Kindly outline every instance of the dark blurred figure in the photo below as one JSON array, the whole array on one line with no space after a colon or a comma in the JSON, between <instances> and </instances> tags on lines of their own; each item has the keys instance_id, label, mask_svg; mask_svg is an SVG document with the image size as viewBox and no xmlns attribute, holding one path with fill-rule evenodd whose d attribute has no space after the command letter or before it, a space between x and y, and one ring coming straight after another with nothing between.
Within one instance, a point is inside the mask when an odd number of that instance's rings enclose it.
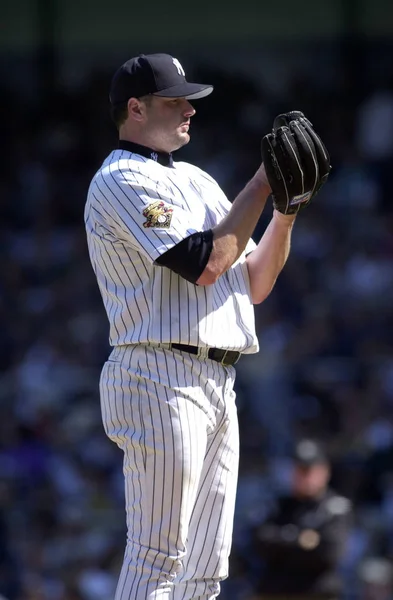
<instances>
[{"instance_id":1,"label":"dark blurred figure","mask_svg":"<svg viewBox=\"0 0 393 600\"><path fill-rule=\"evenodd\" d=\"M279 498L274 512L254 533L255 554L262 558L264 568L257 589L258 595L256 600L332 600L339 597L342 585L338 568L341 556L344 552L350 524L351 508L349 500L336 494L329 486L330 474L330 464L322 446L312 440L304 439L296 445L290 495Z\"/></svg>"}]
</instances>

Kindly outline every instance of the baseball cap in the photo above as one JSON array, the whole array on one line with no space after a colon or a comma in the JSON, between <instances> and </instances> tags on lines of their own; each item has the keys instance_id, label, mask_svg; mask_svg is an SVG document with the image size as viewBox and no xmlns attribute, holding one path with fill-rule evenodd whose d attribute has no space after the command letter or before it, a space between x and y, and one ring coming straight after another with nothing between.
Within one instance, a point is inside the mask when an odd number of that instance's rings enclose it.
<instances>
[{"instance_id":1,"label":"baseball cap","mask_svg":"<svg viewBox=\"0 0 393 600\"><path fill-rule=\"evenodd\" d=\"M184 69L177 59L167 54L141 54L125 62L115 73L112 79L109 96L112 106L127 102L132 96L137 98L151 94L158 96L171 98L182 97L189 99L198 99L209 95L213 90L213 86L204 84L187 82Z\"/></svg>"},{"instance_id":2,"label":"baseball cap","mask_svg":"<svg viewBox=\"0 0 393 600\"><path fill-rule=\"evenodd\" d=\"M302 466L311 466L317 464L322 464L328 462L328 458L326 453L324 449L321 444L313 440L309 439L302 439L296 444L293 457L296 463Z\"/></svg>"}]
</instances>

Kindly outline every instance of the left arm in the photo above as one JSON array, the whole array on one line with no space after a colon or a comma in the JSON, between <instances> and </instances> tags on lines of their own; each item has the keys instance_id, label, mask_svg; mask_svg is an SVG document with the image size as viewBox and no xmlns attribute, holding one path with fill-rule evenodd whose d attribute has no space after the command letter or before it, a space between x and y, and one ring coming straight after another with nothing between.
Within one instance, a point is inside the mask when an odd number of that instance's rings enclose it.
<instances>
[{"instance_id":1,"label":"left arm","mask_svg":"<svg viewBox=\"0 0 393 600\"><path fill-rule=\"evenodd\" d=\"M296 215L285 215L274 209L272 218L257 247L254 251L247 256L246 261L248 269L250 281L252 303L258 304L265 300L272 290L279 274L286 263L290 250L291 234Z\"/></svg>"},{"instance_id":2,"label":"left arm","mask_svg":"<svg viewBox=\"0 0 393 600\"><path fill-rule=\"evenodd\" d=\"M300 111L294 111L277 116L274 122L272 132L262 139L262 151L263 163L272 194L274 210L273 217L257 247L246 259L250 280L252 302L256 304L261 303L270 293L289 255L291 235L295 217L302 206L307 206L327 179L331 169L329 155L322 141L313 129L311 124Z\"/></svg>"}]
</instances>

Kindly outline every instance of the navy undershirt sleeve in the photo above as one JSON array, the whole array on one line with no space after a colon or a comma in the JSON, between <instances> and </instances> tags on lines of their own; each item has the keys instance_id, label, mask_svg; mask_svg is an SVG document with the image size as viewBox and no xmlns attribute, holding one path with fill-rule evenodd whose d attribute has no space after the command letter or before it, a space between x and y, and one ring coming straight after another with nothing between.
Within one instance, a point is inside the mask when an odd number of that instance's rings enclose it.
<instances>
[{"instance_id":1,"label":"navy undershirt sleeve","mask_svg":"<svg viewBox=\"0 0 393 600\"><path fill-rule=\"evenodd\" d=\"M207 265L213 246L213 231L210 229L206 231L194 233L183 240L157 258L154 264L167 267L191 283L195 284Z\"/></svg>"}]
</instances>

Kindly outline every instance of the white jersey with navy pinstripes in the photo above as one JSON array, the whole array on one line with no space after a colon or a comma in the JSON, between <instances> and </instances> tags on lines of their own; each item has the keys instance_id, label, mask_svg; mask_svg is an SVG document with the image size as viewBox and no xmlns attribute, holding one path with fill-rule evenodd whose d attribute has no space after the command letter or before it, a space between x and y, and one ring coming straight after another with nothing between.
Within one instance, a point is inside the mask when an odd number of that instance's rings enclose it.
<instances>
[{"instance_id":1,"label":"white jersey with navy pinstripes","mask_svg":"<svg viewBox=\"0 0 393 600\"><path fill-rule=\"evenodd\" d=\"M184 162L174 162L172 167L163 166L157 162L126 150L116 149L108 156L90 184L85 210L85 221L90 258L97 278L110 326L110 345L179 343L202 347L216 347L250 353L258 352L258 342L255 330L253 305L251 301L248 271L245 260L246 254L254 249L255 245L251 239L246 249L235 264L219 278L215 284L207 286L194 285L167 268L156 265L155 260L162 254L193 233L213 228L230 211L231 205L216 181L199 168Z\"/></svg>"}]
</instances>

